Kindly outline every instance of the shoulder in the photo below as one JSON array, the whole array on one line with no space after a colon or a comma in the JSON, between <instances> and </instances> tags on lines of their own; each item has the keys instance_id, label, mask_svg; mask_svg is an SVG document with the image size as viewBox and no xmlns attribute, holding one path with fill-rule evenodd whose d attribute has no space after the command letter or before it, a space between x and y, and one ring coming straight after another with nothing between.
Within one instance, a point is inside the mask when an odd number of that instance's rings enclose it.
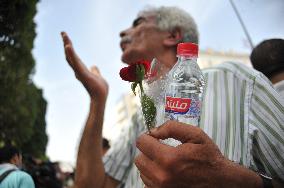
<instances>
[{"instance_id":1,"label":"shoulder","mask_svg":"<svg viewBox=\"0 0 284 188\"><path fill-rule=\"evenodd\" d=\"M19 170L16 171L11 174L11 176L14 176L15 180L16 178L19 183L20 186L21 184L21 188L23 187L24 188L28 187L32 188L36 187L34 186L34 182L31 176L27 173L23 171Z\"/></svg>"},{"instance_id":2,"label":"shoulder","mask_svg":"<svg viewBox=\"0 0 284 188\"><path fill-rule=\"evenodd\" d=\"M257 71L251 67L239 62L226 62L219 64L212 67L203 69L203 73L206 74L214 73L219 72L229 72L236 75L237 76L242 77L248 79L253 79L256 77L260 76L260 72Z\"/></svg>"},{"instance_id":3,"label":"shoulder","mask_svg":"<svg viewBox=\"0 0 284 188\"><path fill-rule=\"evenodd\" d=\"M26 172L21 170L18 170L14 171L14 173L15 174L20 177L25 178L31 178L31 176Z\"/></svg>"},{"instance_id":4,"label":"shoulder","mask_svg":"<svg viewBox=\"0 0 284 188\"><path fill-rule=\"evenodd\" d=\"M260 72L256 70L251 67L239 62L230 62L228 61L209 68L204 69L203 72L205 76L209 77L212 75L228 74L235 77L233 78L235 79L242 80L247 82L248 83L253 84L257 84L257 83L266 85L269 87L273 88L272 84L267 77L266 77Z\"/></svg>"},{"instance_id":5,"label":"shoulder","mask_svg":"<svg viewBox=\"0 0 284 188\"><path fill-rule=\"evenodd\" d=\"M35 186L32 177L27 173L23 171L18 170L14 170L16 171L11 172L3 181L0 186L0 188L5 187L9 187L26 188L34 188Z\"/></svg>"}]
</instances>

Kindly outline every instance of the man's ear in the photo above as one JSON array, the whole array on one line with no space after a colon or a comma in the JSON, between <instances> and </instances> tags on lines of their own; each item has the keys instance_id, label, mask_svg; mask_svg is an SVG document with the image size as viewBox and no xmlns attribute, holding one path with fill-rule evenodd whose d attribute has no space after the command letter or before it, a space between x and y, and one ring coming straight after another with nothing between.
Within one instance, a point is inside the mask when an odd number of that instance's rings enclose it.
<instances>
[{"instance_id":1,"label":"man's ear","mask_svg":"<svg viewBox=\"0 0 284 188\"><path fill-rule=\"evenodd\" d=\"M182 33L180 28L175 28L174 30L170 31L167 33L163 43L165 44L163 45L170 47L175 46L181 41L182 37Z\"/></svg>"}]
</instances>

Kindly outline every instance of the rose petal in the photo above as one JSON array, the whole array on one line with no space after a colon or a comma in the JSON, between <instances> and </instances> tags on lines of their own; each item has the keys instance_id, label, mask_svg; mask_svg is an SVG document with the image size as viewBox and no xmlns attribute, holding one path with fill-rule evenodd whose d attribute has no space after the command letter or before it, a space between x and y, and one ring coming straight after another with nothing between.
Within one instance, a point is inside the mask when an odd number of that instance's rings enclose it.
<instances>
[{"instance_id":1,"label":"rose petal","mask_svg":"<svg viewBox=\"0 0 284 188\"><path fill-rule=\"evenodd\" d=\"M136 62L143 65L145 69L145 71L146 75L149 70L150 70L151 62L146 60L143 60Z\"/></svg>"},{"instance_id":2,"label":"rose petal","mask_svg":"<svg viewBox=\"0 0 284 188\"><path fill-rule=\"evenodd\" d=\"M128 72L128 67L125 67L121 69L119 75L120 73L120 76L123 80L128 81L129 81Z\"/></svg>"},{"instance_id":3,"label":"rose petal","mask_svg":"<svg viewBox=\"0 0 284 188\"><path fill-rule=\"evenodd\" d=\"M137 80L136 71L136 64L131 64L128 68L128 75L129 79L133 82Z\"/></svg>"},{"instance_id":4,"label":"rose petal","mask_svg":"<svg viewBox=\"0 0 284 188\"><path fill-rule=\"evenodd\" d=\"M134 70L131 70L130 66L126 67L125 67L120 70L120 76L123 80L131 82L134 82L136 79L135 74L136 73L132 71Z\"/></svg>"},{"instance_id":5,"label":"rose petal","mask_svg":"<svg viewBox=\"0 0 284 188\"><path fill-rule=\"evenodd\" d=\"M139 60L141 61L137 61L137 62L132 64L127 67L122 68L120 71L120 76L123 80L131 82L133 82L137 81L136 68L137 64L142 64L144 66L145 70L145 75L147 75L147 73L150 69L151 62L149 61L143 60Z\"/></svg>"}]
</instances>

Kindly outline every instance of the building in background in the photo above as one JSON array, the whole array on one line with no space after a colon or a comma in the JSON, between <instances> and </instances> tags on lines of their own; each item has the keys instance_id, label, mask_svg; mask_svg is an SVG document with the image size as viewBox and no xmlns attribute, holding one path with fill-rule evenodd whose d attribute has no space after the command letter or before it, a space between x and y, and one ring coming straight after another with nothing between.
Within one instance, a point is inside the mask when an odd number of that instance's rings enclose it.
<instances>
[{"instance_id":1,"label":"building in background","mask_svg":"<svg viewBox=\"0 0 284 188\"><path fill-rule=\"evenodd\" d=\"M123 94L117 103L115 107L115 112L114 110L115 116L115 125L119 131L120 130L121 130L125 124L129 121L133 114L135 113L139 103L139 97L134 95L132 91L130 91L127 93Z\"/></svg>"},{"instance_id":2,"label":"building in background","mask_svg":"<svg viewBox=\"0 0 284 188\"><path fill-rule=\"evenodd\" d=\"M201 50L199 53L198 63L201 68L207 68L221 63L227 61L241 62L251 67L251 64L249 58L249 54L242 54L231 51L232 52L221 52L215 51L211 49L206 49L208 50ZM116 132L120 132L124 125L126 125L132 116L136 111L138 104L139 101L138 96L134 96L134 95L131 90L129 93L124 94L117 103L115 109L115 128Z\"/></svg>"},{"instance_id":3,"label":"building in background","mask_svg":"<svg viewBox=\"0 0 284 188\"><path fill-rule=\"evenodd\" d=\"M198 59L198 63L201 68L206 68L211 67L218 64L228 61L239 62L241 62L247 65L248 66L252 67L252 66L249 59L249 54L245 54L237 53L232 51L226 52L220 52L210 49L206 49L208 50L200 50Z\"/></svg>"}]
</instances>

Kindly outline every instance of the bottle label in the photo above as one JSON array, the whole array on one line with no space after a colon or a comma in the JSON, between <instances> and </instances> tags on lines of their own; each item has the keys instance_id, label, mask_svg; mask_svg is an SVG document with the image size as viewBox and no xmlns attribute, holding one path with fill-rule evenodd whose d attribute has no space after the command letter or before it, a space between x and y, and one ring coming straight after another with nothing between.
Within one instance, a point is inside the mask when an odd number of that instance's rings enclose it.
<instances>
[{"instance_id":1,"label":"bottle label","mask_svg":"<svg viewBox=\"0 0 284 188\"><path fill-rule=\"evenodd\" d=\"M169 113L178 114L187 114L193 117L199 116L200 114L200 105L201 103L199 101L193 100L190 98L183 98L166 96L166 101L165 112Z\"/></svg>"},{"instance_id":2,"label":"bottle label","mask_svg":"<svg viewBox=\"0 0 284 188\"><path fill-rule=\"evenodd\" d=\"M190 107L191 101L191 99L189 98L179 98L166 96L166 104L165 111L171 113L183 114L187 113Z\"/></svg>"}]
</instances>

